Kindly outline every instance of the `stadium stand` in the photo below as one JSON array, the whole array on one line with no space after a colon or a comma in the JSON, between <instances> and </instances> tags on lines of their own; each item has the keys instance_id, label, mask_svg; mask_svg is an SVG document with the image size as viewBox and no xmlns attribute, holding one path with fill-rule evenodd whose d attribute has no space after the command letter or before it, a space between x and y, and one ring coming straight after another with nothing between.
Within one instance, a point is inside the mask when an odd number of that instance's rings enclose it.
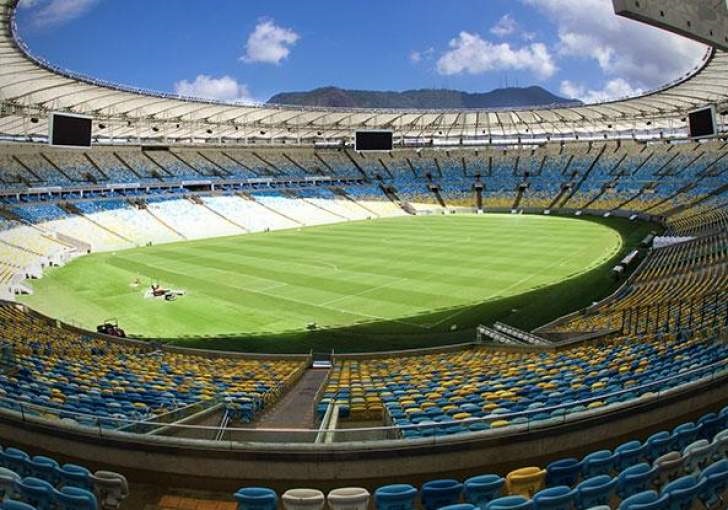
<instances>
[{"instance_id":1,"label":"stadium stand","mask_svg":"<svg viewBox=\"0 0 728 510\"><path fill-rule=\"evenodd\" d=\"M16 0L0 0L0 61L7 72L0 73L0 446L0 510L171 510L171 505L141 506L142 497L129 504L130 487L219 490L228 500L212 506L191 498L173 509L320 510L327 504L333 510L543 510L723 510L728 508L728 342L728 143L726 136L728 53L712 49L690 74L643 96L605 103L497 111L450 112L296 108L197 101L131 89L71 74L31 55L15 31ZM33 290L27 281L83 255L159 244L408 215L480 214L485 212L609 216L654 222L656 230L634 254L635 265L612 296L526 333L497 322L490 331L502 340L409 351L355 354L318 353L296 356L209 352L91 333L40 315L13 300ZM50 107L94 116L94 147L72 150L45 145ZM688 139L684 127L688 113L709 104L718 107L719 135L705 140ZM395 149L365 154L351 147L352 130L381 128L394 131ZM272 488L243 487L229 500L230 485L257 482ZM466 262L453 247L453 264ZM338 486L360 480L362 487Z\"/></svg>"},{"instance_id":2,"label":"stadium stand","mask_svg":"<svg viewBox=\"0 0 728 510\"><path fill-rule=\"evenodd\" d=\"M680 326L700 321L702 316L712 312L711 303L714 299L719 306L728 287L728 278L726 274L726 232L702 237L657 249L651 255L642 265L639 271L612 297L583 312L541 329L542 332L555 331L602 331L614 328L647 328L645 321L650 321L653 329L673 329Z\"/></svg>"},{"instance_id":3,"label":"stadium stand","mask_svg":"<svg viewBox=\"0 0 728 510\"><path fill-rule=\"evenodd\" d=\"M335 365L318 408L319 415L323 416L330 404L339 406L341 416L354 420L381 419L398 427L405 438L452 434L533 423L542 420L551 420L565 414L598 408L640 397L642 393L654 391L649 382L661 379L665 374L679 373L689 367L698 359L704 359L708 365L724 359L728 351L712 339L666 342L664 338L636 343L623 339L592 346L583 346L555 353L510 353L484 348L412 358L402 357L367 360L341 360ZM638 392L629 391L633 387L643 388ZM571 407L562 403L578 402Z\"/></svg>"},{"instance_id":4,"label":"stadium stand","mask_svg":"<svg viewBox=\"0 0 728 510\"><path fill-rule=\"evenodd\" d=\"M393 508L414 509L468 509L481 508L487 510L518 509L577 509L618 508L622 510L641 508L723 508L728 498L728 407L704 415L695 422L684 423L671 430L663 430L641 440L635 439L616 445L613 449L593 451L580 459L568 458L555 460L544 467L524 467L502 474L483 474L463 480L442 479L425 482L419 490L411 485L395 483L377 488L373 498L374 508L381 510ZM345 504L367 509L370 493L364 488L333 489L327 496L328 507L334 510ZM273 506L278 499L274 490L257 488L242 488L234 494L239 510L255 508L267 501ZM299 491L308 490L320 508L325 504L323 494L313 489L295 489Z\"/></svg>"},{"instance_id":5,"label":"stadium stand","mask_svg":"<svg viewBox=\"0 0 728 510\"><path fill-rule=\"evenodd\" d=\"M97 471L93 473L83 466L72 464L61 464L55 459L40 455L32 456L22 449L11 447L5 447L0 454L0 489L2 493L0 508L19 510L57 508L65 510L117 510L129 494L128 482L125 477L117 473L106 471Z\"/></svg>"},{"instance_id":6,"label":"stadium stand","mask_svg":"<svg viewBox=\"0 0 728 510\"><path fill-rule=\"evenodd\" d=\"M193 356L165 352L144 344L127 344L95 339L57 328L47 320L29 315L11 306L1 306L0 317L5 340L13 345L17 372L0 376L1 407L21 402L31 405L24 412L37 412L68 422L95 426L117 428L133 421L152 419L163 413L193 406L207 406L220 402L239 411L242 420L251 420L256 413L273 403L300 374L303 367L301 362ZM32 411L37 404L39 411Z\"/></svg>"}]
</instances>

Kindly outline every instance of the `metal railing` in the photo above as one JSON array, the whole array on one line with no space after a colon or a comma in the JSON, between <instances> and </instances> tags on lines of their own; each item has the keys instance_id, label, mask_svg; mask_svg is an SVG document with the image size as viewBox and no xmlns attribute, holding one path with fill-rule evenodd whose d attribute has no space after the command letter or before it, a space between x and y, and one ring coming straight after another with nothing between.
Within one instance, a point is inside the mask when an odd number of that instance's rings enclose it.
<instances>
[{"instance_id":1,"label":"metal railing","mask_svg":"<svg viewBox=\"0 0 728 510\"><path fill-rule=\"evenodd\" d=\"M667 334L685 329L691 330L728 328L728 289L704 295L692 300L658 302L627 309L621 311L621 334L626 336L635 335L651 335Z\"/></svg>"}]
</instances>

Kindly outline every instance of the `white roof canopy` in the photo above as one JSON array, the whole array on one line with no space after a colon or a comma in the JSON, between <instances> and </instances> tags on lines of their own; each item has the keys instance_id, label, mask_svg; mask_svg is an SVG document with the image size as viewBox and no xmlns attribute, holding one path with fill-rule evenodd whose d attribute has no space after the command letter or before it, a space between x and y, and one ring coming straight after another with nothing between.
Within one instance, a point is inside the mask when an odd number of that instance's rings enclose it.
<instances>
[{"instance_id":1,"label":"white roof canopy","mask_svg":"<svg viewBox=\"0 0 728 510\"><path fill-rule=\"evenodd\" d=\"M154 141L215 143L226 140L265 143L305 143L350 140L355 129L393 129L396 139L412 138L434 140L481 139L539 139L601 133L617 136L632 133L683 130L687 112L710 103L718 104L720 112L728 109L728 53L713 50L691 72L661 89L639 97L597 104L568 107L541 107L519 110L400 110L331 108L230 104L138 90L75 75L33 57L19 38L14 28L14 16L18 0L0 0L0 134L11 136L42 136L47 134L47 113L61 110L95 117L94 135L106 138Z\"/></svg>"}]
</instances>

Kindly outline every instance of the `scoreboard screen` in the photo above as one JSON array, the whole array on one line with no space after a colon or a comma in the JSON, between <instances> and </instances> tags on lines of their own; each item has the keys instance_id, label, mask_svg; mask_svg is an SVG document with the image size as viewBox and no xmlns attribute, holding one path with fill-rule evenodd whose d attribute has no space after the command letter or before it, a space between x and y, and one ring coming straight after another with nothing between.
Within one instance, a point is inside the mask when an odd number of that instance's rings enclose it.
<instances>
[{"instance_id":1,"label":"scoreboard screen","mask_svg":"<svg viewBox=\"0 0 728 510\"><path fill-rule=\"evenodd\" d=\"M49 143L53 146L69 147L88 148L91 146L92 127L92 119L89 117L56 113L51 113L49 120Z\"/></svg>"},{"instance_id":2,"label":"scoreboard screen","mask_svg":"<svg viewBox=\"0 0 728 510\"><path fill-rule=\"evenodd\" d=\"M355 150L360 151L391 151L393 147L393 132L376 130L377 131L357 131L355 135Z\"/></svg>"},{"instance_id":3,"label":"scoreboard screen","mask_svg":"<svg viewBox=\"0 0 728 510\"><path fill-rule=\"evenodd\" d=\"M688 118L689 136L692 138L697 138L710 137L717 134L715 114L715 108L711 106L712 107L703 108L689 113Z\"/></svg>"}]
</instances>

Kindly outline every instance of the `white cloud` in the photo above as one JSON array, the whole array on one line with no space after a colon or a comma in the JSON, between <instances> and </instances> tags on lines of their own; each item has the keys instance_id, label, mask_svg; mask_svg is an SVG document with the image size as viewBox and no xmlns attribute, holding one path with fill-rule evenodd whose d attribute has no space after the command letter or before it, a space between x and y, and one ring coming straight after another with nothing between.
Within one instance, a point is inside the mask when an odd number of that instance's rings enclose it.
<instances>
[{"instance_id":1,"label":"white cloud","mask_svg":"<svg viewBox=\"0 0 728 510\"><path fill-rule=\"evenodd\" d=\"M632 87L628 82L621 78L616 78L607 82L601 90L588 89L582 84L576 84L568 80L562 81L560 88L561 94L569 98L578 99L586 103L591 103L607 101L621 98L635 96L644 93L644 89Z\"/></svg>"},{"instance_id":2,"label":"white cloud","mask_svg":"<svg viewBox=\"0 0 728 510\"><path fill-rule=\"evenodd\" d=\"M297 33L290 29L277 26L273 20L265 19L259 22L252 33L249 35L246 46L246 53L241 59L246 62L251 63L263 63L278 64L289 56L291 47L301 38Z\"/></svg>"},{"instance_id":3,"label":"white cloud","mask_svg":"<svg viewBox=\"0 0 728 510\"><path fill-rule=\"evenodd\" d=\"M252 102L253 100L246 85L238 83L238 81L227 75L217 78L201 74L196 77L194 81L183 80L175 83L174 88L176 94L184 96L236 102Z\"/></svg>"},{"instance_id":4,"label":"white cloud","mask_svg":"<svg viewBox=\"0 0 728 510\"><path fill-rule=\"evenodd\" d=\"M434 54L435 50L431 47L426 50L422 51L417 51L417 50L410 52L409 56L409 60L414 64L418 64L423 61L431 59Z\"/></svg>"},{"instance_id":5,"label":"white cloud","mask_svg":"<svg viewBox=\"0 0 728 510\"><path fill-rule=\"evenodd\" d=\"M464 73L473 74L480 74L490 71L511 69L528 71L533 72L539 79L546 79L554 75L557 69L551 54L546 46L541 43L535 43L519 48L512 47L507 43L495 44L482 38L478 35L463 31L456 38L451 40L449 44L450 49L441 56L437 63L437 71L443 75L452 75Z\"/></svg>"},{"instance_id":6,"label":"white cloud","mask_svg":"<svg viewBox=\"0 0 728 510\"><path fill-rule=\"evenodd\" d=\"M527 4L535 6L548 16L557 26L559 41L557 51L560 56L594 60L605 74L615 79L621 79L631 87L647 89L662 85L678 77L693 68L705 52L705 46L687 39L647 25L619 17L614 12L611 0L521 0Z\"/></svg>"},{"instance_id":7,"label":"white cloud","mask_svg":"<svg viewBox=\"0 0 728 510\"><path fill-rule=\"evenodd\" d=\"M33 25L40 27L46 27L61 24L80 17L93 7L99 0L21 0L20 7L28 9L33 8L38 9L30 15Z\"/></svg>"},{"instance_id":8,"label":"white cloud","mask_svg":"<svg viewBox=\"0 0 728 510\"><path fill-rule=\"evenodd\" d=\"M518 26L517 22L514 20L510 14L506 14L500 18L500 19L490 30L491 33L499 37L504 37L512 34L517 30Z\"/></svg>"}]
</instances>

